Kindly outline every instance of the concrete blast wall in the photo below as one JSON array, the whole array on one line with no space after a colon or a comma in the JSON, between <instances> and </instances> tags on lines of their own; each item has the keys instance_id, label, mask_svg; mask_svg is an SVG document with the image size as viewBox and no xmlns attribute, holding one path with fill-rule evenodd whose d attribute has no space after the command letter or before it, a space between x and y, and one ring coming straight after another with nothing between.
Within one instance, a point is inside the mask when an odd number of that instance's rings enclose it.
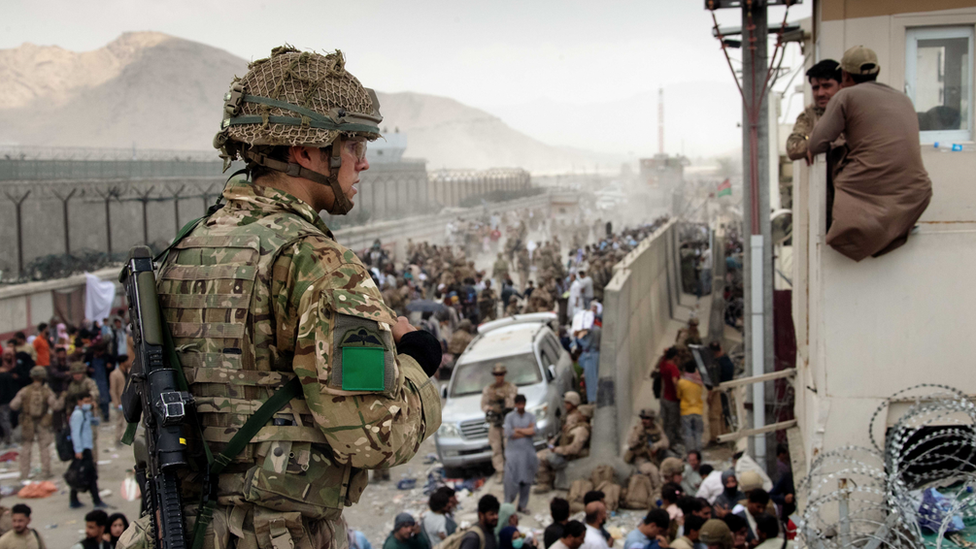
<instances>
[{"instance_id":1,"label":"concrete blast wall","mask_svg":"<svg viewBox=\"0 0 976 549\"><path fill-rule=\"evenodd\" d=\"M614 277L605 289L603 325L599 373L598 416L594 431L594 453L612 449L615 456L619 454L630 426L641 385L647 379L661 348L672 314L673 303L677 302L677 286L671 278L676 271L674 264L675 221L671 221L654 234L643 241L616 266ZM600 440L603 430L617 439ZM608 408L615 408L615 414L600 413Z\"/></svg>"}]
</instances>

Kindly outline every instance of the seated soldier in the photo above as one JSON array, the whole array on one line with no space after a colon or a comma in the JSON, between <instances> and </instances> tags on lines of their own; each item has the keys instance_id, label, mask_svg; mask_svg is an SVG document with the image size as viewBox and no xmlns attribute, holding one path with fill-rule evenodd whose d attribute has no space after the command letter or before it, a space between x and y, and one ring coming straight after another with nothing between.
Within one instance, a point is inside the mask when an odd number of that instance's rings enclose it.
<instances>
[{"instance_id":1,"label":"seated soldier","mask_svg":"<svg viewBox=\"0 0 976 549\"><path fill-rule=\"evenodd\" d=\"M667 455L669 446L669 441L660 424L656 412L651 409L642 409L639 415L641 423L634 426L628 438L627 449L624 455L625 462L634 464L642 474L651 475L656 475L657 467Z\"/></svg>"},{"instance_id":2,"label":"seated soldier","mask_svg":"<svg viewBox=\"0 0 976 549\"><path fill-rule=\"evenodd\" d=\"M581 399L580 395L573 391L565 393L564 403L567 414L556 444L551 440L547 448L538 452L539 469L537 475L535 493L541 493L548 492L552 487L554 472L565 468L568 460L584 457L589 454L585 448L590 436L590 426L586 417L579 410Z\"/></svg>"}]
</instances>

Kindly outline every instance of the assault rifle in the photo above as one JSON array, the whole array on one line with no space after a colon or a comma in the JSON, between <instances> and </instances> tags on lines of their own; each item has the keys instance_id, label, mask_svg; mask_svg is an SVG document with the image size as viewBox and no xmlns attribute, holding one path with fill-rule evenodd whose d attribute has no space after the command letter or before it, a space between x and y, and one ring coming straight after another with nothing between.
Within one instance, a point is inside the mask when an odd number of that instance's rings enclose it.
<instances>
[{"instance_id":1,"label":"assault rifle","mask_svg":"<svg viewBox=\"0 0 976 549\"><path fill-rule=\"evenodd\" d=\"M188 464L185 431L188 408L194 404L178 372L169 361L164 342L164 330L157 297L152 252L148 247L139 246L131 249L128 261L120 275L120 281L125 288L132 333L135 345L133 366L123 399L123 414L130 426L142 420L146 433L148 457L145 473L147 494L146 509L153 522L153 535L159 549L185 549L187 545L177 471Z\"/></svg>"}]
</instances>

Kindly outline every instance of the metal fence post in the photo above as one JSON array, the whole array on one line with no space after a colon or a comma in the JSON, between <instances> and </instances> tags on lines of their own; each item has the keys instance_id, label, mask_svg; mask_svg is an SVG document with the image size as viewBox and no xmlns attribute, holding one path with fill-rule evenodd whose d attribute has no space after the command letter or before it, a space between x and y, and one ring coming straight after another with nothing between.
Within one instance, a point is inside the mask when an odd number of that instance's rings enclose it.
<instances>
[{"instance_id":1,"label":"metal fence post","mask_svg":"<svg viewBox=\"0 0 976 549\"><path fill-rule=\"evenodd\" d=\"M64 238L65 254L70 256L71 252L69 230L69 213L68 202L77 193L77 188L71 190L71 192L64 196L59 191L53 191L53 193L62 203L62 212L64 232Z\"/></svg>"},{"instance_id":2,"label":"metal fence post","mask_svg":"<svg viewBox=\"0 0 976 549\"><path fill-rule=\"evenodd\" d=\"M5 195L14 203L15 209L15 219L17 227L17 247L18 269L18 275L22 275L24 266L23 257L23 243L22 220L22 204L31 193L29 189L21 196L19 198L5 192Z\"/></svg>"},{"instance_id":3,"label":"metal fence post","mask_svg":"<svg viewBox=\"0 0 976 549\"><path fill-rule=\"evenodd\" d=\"M107 254L111 257L113 252L112 245L112 236L111 232L112 228L111 221L110 202L113 197L117 198L121 195L121 191L119 187L112 187L103 192L96 189L96 193L104 200L106 229Z\"/></svg>"},{"instance_id":4,"label":"metal fence post","mask_svg":"<svg viewBox=\"0 0 976 549\"><path fill-rule=\"evenodd\" d=\"M185 185L181 185L175 192L170 189L174 199L175 232L175 234L179 234L180 228L181 230L179 211L179 196L185 188Z\"/></svg>"},{"instance_id":5,"label":"metal fence post","mask_svg":"<svg viewBox=\"0 0 976 549\"><path fill-rule=\"evenodd\" d=\"M148 216L148 211L147 207L150 194L154 191L154 186L152 186L144 193L138 195L138 200L141 202L142 208L144 244L149 245Z\"/></svg>"}]
</instances>

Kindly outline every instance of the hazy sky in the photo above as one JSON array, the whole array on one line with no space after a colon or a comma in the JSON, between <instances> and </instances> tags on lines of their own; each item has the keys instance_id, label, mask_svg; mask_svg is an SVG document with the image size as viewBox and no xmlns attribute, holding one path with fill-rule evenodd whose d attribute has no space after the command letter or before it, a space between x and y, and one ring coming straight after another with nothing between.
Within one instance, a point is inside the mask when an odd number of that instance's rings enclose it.
<instances>
[{"instance_id":1,"label":"hazy sky","mask_svg":"<svg viewBox=\"0 0 976 549\"><path fill-rule=\"evenodd\" d=\"M287 42L304 49L342 49L347 55L347 67L367 85L386 92L411 91L447 96L491 112L518 112L511 107L542 102L565 105L563 117L594 115L586 112L574 113L572 107L623 101L656 91L658 87L691 82L731 83L731 75L711 30L711 17L702 0L584 1L493 0L489 2L384 0L275 2L250 0L221 1L205 0L186 1L100 0L96 3L58 0L6 0L0 30L0 48L12 48L26 42L82 51L100 48L125 31L154 30L220 47L249 60L266 56L274 46ZM589 137L582 131L555 137L563 145L583 146ZM739 10L719 11L719 23L739 25ZM552 136L506 119L512 126L552 142ZM810 5L791 8L790 20L809 16ZM737 98L726 93L718 99L732 110L741 108ZM778 22L784 13L781 7L770 8L770 19ZM800 58L796 45L787 61Z\"/></svg>"}]
</instances>

